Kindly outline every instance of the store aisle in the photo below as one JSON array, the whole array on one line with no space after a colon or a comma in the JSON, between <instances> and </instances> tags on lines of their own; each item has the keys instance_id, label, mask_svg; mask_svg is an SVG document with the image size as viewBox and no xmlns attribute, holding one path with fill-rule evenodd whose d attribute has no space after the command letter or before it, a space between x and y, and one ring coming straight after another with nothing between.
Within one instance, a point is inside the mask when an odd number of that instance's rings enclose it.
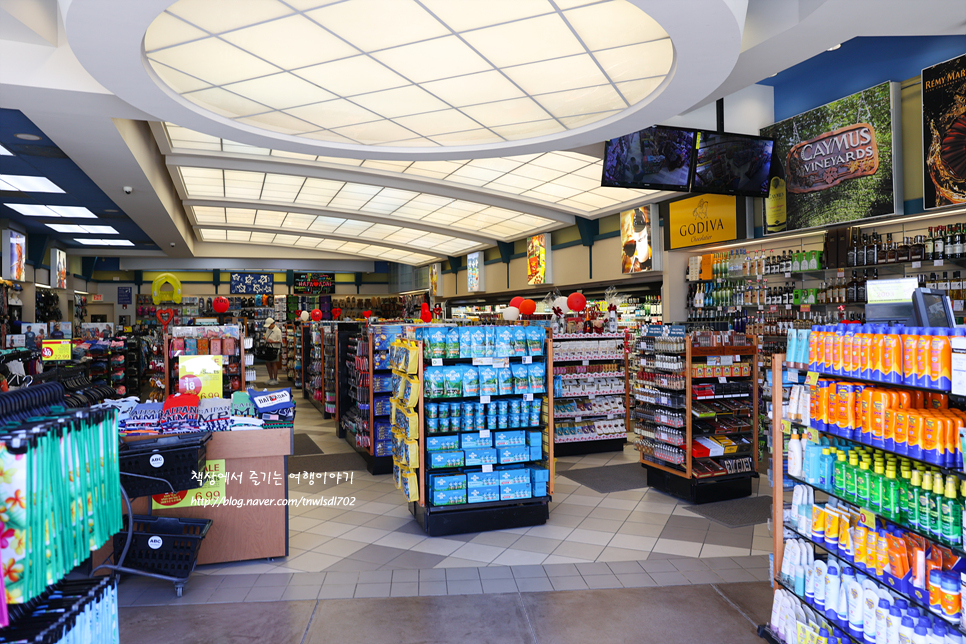
<instances>
[{"instance_id":1,"label":"store aisle","mask_svg":"<svg viewBox=\"0 0 966 644\"><path fill-rule=\"evenodd\" d=\"M767 620L772 595L767 583L715 584L670 588L637 588L555 593L512 591L484 596L477 595L279 602L265 601L257 604L180 607L175 620L169 607L121 608L121 640L127 644L151 644L162 641L184 644L271 642L278 644L361 644L448 644L470 640L476 644L567 644L601 640L616 644L645 641L678 644L705 641L712 632L715 641L736 644L759 642L754 628Z\"/></svg>"}]
</instances>

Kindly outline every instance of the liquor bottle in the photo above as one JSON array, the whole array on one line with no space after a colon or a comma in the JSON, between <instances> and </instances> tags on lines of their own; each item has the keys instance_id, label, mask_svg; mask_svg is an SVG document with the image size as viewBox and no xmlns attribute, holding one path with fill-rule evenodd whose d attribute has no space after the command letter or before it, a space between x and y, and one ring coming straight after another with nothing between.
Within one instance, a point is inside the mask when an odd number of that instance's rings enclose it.
<instances>
[{"instance_id":1,"label":"liquor bottle","mask_svg":"<svg viewBox=\"0 0 966 644\"><path fill-rule=\"evenodd\" d=\"M910 261L922 261L924 258L924 239L922 235L916 235L910 251Z\"/></svg>"},{"instance_id":2,"label":"liquor bottle","mask_svg":"<svg viewBox=\"0 0 966 644\"><path fill-rule=\"evenodd\" d=\"M848 283L846 295L846 303L855 303L858 301L857 296L858 285L857 270L852 271L851 279Z\"/></svg>"},{"instance_id":3,"label":"liquor bottle","mask_svg":"<svg viewBox=\"0 0 966 644\"><path fill-rule=\"evenodd\" d=\"M952 250L949 254L951 259L961 259L964 253L963 244L962 224L956 224L953 239Z\"/></svg>"},{"instance_id":4,"label":"liquor bottle","mask_svg":"<svg viewBox=\"0 0 966 644\"><path fill-rule=\"evenodd\" d=\"M859 235L859 230L856 226L849 230L849 246L847 252L846 267L856 267L856 258Z\"/></svg>"},{"instance_id":5,"label":"liquor bottle","mask_svg":"<svg viewBox=\"0 0 966 644\"><path fill-rule=\"evenodd\" d=\"M945 249L945 259L953 259L955 251L955 230L954 226L950 226L946 232Z\"/></svg>"},{"instance_id":6,"label":"liquor bottle","mask_svg":"<svg viewBox=\"0 0 966 644\"><path fill-rule=\"evenodd\" d=\"M765 226L766 232L780 232L786 230L787 216L786 203L786 179L785 170L779 154L772 154L771 167L769 182L769 195L765 200Z\"/></svg>"},{"instance_id":7,"label":"liquor bottle","mask_svg":"<svg viewBox=\"0 0 966 644\"><path fill-rule=\"evenodd\" d=\"M863 276L858 281L856 292L856 303L867 303L867 288L868 272L866 268L863 272Z\"/></svg>"},{"instance_id":8,"label":"liquor bottle","mask_svg":"<svg viewBox=\"0 0 966 644\"><path fill-rule=\"evenodd\" d=\"M904 237L902 244L899 245L897 251L897 256L896 261L899 263L909 262L911 254L911 245L909 237Z\"/></svg>"},{"instance_id":9,"label":"liquor bottle","mask_svg":"<svg viewBox=\"0 0 966 644\"><path fill-rule=\"evenodd\" d=\"M948 293L950 286L948 275L948 272L944 271L941 280L938 281L938 289L944 291Z\"/></svg>"},{"instance_id":10,"label":"liquor bottle","mask_svg":"<svg viewBox=\"0 0 966 644\"><path fill-rule=\"evenodd\" d=\"M933 260L934 250L934 232L932 227L929 227L928 231L928 235L924 242L924 254L923 258L925 261L929 261Z\"/></svg>"},{"instance_id":11,"label":"liquor bottle","mask_svg":"<svg viewBox=\"0 0 966 644\"><path fill-rule=\"evenodd\" d=\"M936 234L934 241L933 260L938 260L945 259L945 246L944 227L937 227Z\"/></svg>"},{"instance_id":12,"label":"liquor bottle","mask_svg":"<svg viewBox=\"0 0 966 644\"><path fill-rule=\"evenodd\" d=\"M866 247L866 265L876 265L878 262L878 251L879 249L878 234L873 232L870 238L869 243Z\"/></svg>"},{"instance_id":13,"label":"liquor bottle","mask_svg":"<svg viewBox=\"0 0 966 644\"><path fill-rule=\"evenodd\" d=\"M883 241L880 237L880 246L877 258L877 264L884 264L888 263L888 253L891 246L891 232Z\"/></svg>"},{"instance_id":14,"label":"liquor bottle","mask_svg":"<svg viewBox=\"0 0 966 644\"><path fill-rule=\"evenodd\" d=\"M926 281L926 288L933 289L938 289L938 279L936 273L930 273Z\"/></svg>"},{"instance_id":15,"label":"liquor bottle","mask_svg":"<svg viewBox=\"0 0 966 644\"><path fill-rule=\"evenodd\" d=\"M802 251L795 251L793 255L793 259L791 265L791 272L797 272L801 271L801 267Z\"/></svg>"},{"instance_id":16,"label":"liquor bottle","mask_svg":"<svg viewBox=\"0 0 966 644\"><path fill-rule=\"evenodd\" d=\"M866 250L868 243L868 235L863 233L862 238L858 244L856 251L856 266L862 266L866 265Z\"/></svg>"},{"instance_id":17,"label":"liquor bottle","mask_svg":"<svg viewBox=\"0 0 966 644\"><path fill-rule=\"evenodd\" d=\"M826 304L826 291L827 287L825 281L822 281L820 286L816 295L816 304Z\"/></svg>"}]
</instances>

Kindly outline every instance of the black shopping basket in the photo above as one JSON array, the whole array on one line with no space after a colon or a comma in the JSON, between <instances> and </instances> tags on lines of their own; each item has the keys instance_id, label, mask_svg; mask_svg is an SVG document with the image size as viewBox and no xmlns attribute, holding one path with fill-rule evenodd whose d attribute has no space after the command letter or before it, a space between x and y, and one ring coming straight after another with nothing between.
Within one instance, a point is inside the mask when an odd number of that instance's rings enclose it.
<instances>
[{"instance_id":1,"label":"black shopping basket","mask_svg":"<svg viewBox=\"0 0 966 644\"><path fill-rule=\"evenodd\" d=\"M211 432L163 436L158 438L122 443L119 456L121 482L130 498L201 488L207 460L206 445L211 438Z\"/></svg>"},{"instance_id":2,"label":"black shopping basket","mask_svg":"<svg viewBox=\"0 0 966 644\"><path fill-rule=\"evenodd\" d=\"M136 570L165 576L174 581L178 597L182 595L182 588L196 565L200 546L212 524L212 520L134 515L132 519L133 531L131 542L124 561L117 564ZM122 553L127 535L127 526L129 517L124 515L125 530L114 536L114 545L115 553Z\"/></svg>"}]
</instances>

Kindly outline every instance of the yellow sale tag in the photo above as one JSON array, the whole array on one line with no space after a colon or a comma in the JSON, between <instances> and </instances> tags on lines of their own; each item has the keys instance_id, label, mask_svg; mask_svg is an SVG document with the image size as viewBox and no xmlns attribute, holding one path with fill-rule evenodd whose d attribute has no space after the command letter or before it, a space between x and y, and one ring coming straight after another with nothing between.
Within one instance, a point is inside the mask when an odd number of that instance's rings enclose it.
<instances>
[{"instance_id":1,"label":"yellow sale tag","mask_svg":"<svg viewBox=\"0 0 966 644\"><path fill-rule=\"evenodd\" d=\"M783 433L786 434L791 434L791 422L788 420L784 420L782 421Z\"/></svg>"},{"instance_id":2,"label":"yellow sale tag","mask_svg":"<svg viewBox=\"0 0 966 644\"><path fill-rule=\"evenodd\" d=\"M809 442L815 443L819 443L819 435L818 431L812 428L808 428L805 433L806 437Z\"/></svg>"},{"instance_id":3,"label":"yellow sale tag","mask_svg":"<svg viewBox=\"0 0 966 644\"><path fill-rule=\"evenodd\" d=\"M864 527L871 530L875 530L875 514L871 510L865 509L861 509L859 517L859 524Z\"/></svg>"},{"instance_id":4,"label":"yellow sale tag","mask_svg":"<svg viewBox=\"0 0 966 644\"><path fill-rule=\"evenodd\" d=\"M820 375L818 372L808 371L806 379L806 383L810 386L816 385L819 379Z\"/></svg>"}]
</instances>

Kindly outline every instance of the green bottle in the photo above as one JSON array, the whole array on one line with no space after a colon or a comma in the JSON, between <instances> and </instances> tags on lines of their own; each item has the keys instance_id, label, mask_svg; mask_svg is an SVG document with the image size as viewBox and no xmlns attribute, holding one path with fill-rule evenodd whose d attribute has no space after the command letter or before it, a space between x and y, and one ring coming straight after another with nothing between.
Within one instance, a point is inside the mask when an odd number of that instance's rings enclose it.
<instances>
[{"instance_id":1,"label":"green bottle","mask_svg":"<svg viewBox=\"0 0 966 644\"><path fill-rule=\"evenodd\" d=\"M909 480L911 476L911 470L903 468L901 474L899 481L899 504L895 520L902 524L908 524L909 518L909 513L911 490Z\"/></svg>"},{"instance_id":2,"label":"green bottle","mask_svg":"<svg viewBox=\"0 0 966 644\"><path fill-rule=\"evenodd\" d=\"M859 465L859 469L856 475L856 495L857 503L865 508L869 508L870 504L870 489L871 477L868 468L868 463L863 461Z\"/></svg>"},{"instance_id":3,"label":"green bottle","mask_svg":"<svg viewBox=\"0 0 966 644\"><path fill-rule=\"evenodd\" d=\"M907 520L907 525L915 529L919 528L921 486L922 480L919 470L913 470L910 479L910 489L909 504Z\"/></svg>"},{"instance_id":4,"label":"green bottle","mask_svg":"<svg viewBox=\"0 0 966 644\"><path fill-rule=\"evenodd\" d=\"M857 474L859 466L858 456L854 452L849 455L848 467L845 470L845 489L846 499L855 503L857 492Z\"/></svg>"},{"instance_id":5,"label":"green bottle","mask_svg":"<svg viewBox=\"0 0 966 644\"><path fill-rule=\"evenodd\" d=\"M882 512L885 517L895 521L900 514L900 505L901 487L899 482L896 478L896 471L892 468L887 468L885 478L883 483L882 504Z\"/></svg>"},{"instance_id":6,"label":"green bottle","mask_svg":"<svg viewBox=\"0 0 966 644\"><path fill-rule=\"evenodd\" d=\"M956 477L949 475L946 480L944 496L941 502L941 523L942 541L956 547L962 543L962 513L963 507L957 498Z\"/></svg>"},{"instance_id":7,"label":"green bottle","mask_svg":"<svg viewBox=\"0 0 966 644\"><path fill-rule=\"evenodd\" d=\"M832 487L835 494L841 498L846 498L846 493L845 489L846 481L846 476L845 471L848 466L846 459L846 453L838 450L834 467Z\"/></svg>"},{"instance_id":8,"label":"green bottle","mask_svg":"<svg viewBox=\"0 0 966 644\"><path fill-rule=\"evenodd\" d=\"M930 498L932 493L933 479L931 471L926 471L923 476L918 495L918 529L923 532L928 533L930 521Z\"/></svg>"},{"instance_id":9,"label":"green bottle","mask_svg":"<svg viewBox=\"0 0 966 644\"><path fill-rule=\"evenodd\" d=\"M945 488L942 476L937 472L934 476L934 481L932 493L929 499L929 510L930 514L929 527L929 534L938 540L942 535L941 528L941 506L943 502Z\"/></svg>"},{"instance_id":10,"label":"green bottle","mask_svg":"<svg viewBox=\"0 0 966 644\"><path fill-rule=\"evenodd\" d=\"M874 466L874 470L869 475L869 507L874 512L878 514L882 512L884 468L881 462L877 462Z\"/></svg>"}]
</instances>

